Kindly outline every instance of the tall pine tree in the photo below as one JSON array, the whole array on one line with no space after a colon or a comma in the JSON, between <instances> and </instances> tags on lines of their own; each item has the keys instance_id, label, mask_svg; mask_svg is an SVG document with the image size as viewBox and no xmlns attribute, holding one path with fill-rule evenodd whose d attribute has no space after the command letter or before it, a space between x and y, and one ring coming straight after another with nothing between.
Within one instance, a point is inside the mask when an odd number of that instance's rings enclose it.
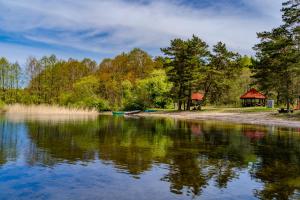
<instances>
[{"instance_id":1,"label":"tall pine tree","mask_svg":"<svg viewBox=\"0 0 300 200\"><path fill-rule=\"evenodd\" d=\"M201 77L201 69L206 63L207 59L210 54L208 49L208 45L198 37L194 36L190 39L185 41L181 39L175 39L171 41L170 47L165 48L161 49L166 56L165 61L165 65L169 79L174 85L174 90L176 93L175 97L178 102L178 110L182 110L182 104L187 101L187 106L184 107L188 110L190 110L191 102L191 95L193 91L197 87L196 83L198 82Z\"/></svg>"},{"instance_id":2,"label":"tall pine tree","mask_svg":"<svg viewBox=\"0 0 300 200\"><path fill-rule=\"evenodd\" d=\"M277 96L277 103L285 102L287 109L290 109L290 105L294 98L298 92L299 85L297 85L300 71L299 36L300 12L300 0L289 0L283 4L283 25L268 32L257 33L260 40L260 43L255 46L257 60L255 60L252 68L256 82L266 94L271 92L275 92Z\"/></svg>"}]
</instances>

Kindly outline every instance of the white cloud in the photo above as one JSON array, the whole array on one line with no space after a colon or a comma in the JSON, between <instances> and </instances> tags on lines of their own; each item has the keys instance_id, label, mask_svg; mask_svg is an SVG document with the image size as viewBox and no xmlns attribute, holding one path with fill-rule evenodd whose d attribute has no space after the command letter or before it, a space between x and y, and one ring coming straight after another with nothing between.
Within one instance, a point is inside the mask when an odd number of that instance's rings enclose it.
<instances>
[{"instance_id":1,"label":"white cloud","mask_svg":"<svg viewBox=\"0 0 300 200\"><path fill-rule=\"evenodd\" d=\"M163 47L169 44L169 40L175 37L189 38L193 33L201 37L211 45L221 40L225 42L229 47L242 53L252 53L251 47L256 43L256 32L270 29L280 23L280 9L282 0L241 0L249 10L236 7L232 5L223 5L222 9L214 7L204 7L204 8L185 6L174 1L160 0L162 1L155 0L147 4L125 2L124 0L51 0L47 1L41 0L16 0L12 1L0 0L0 28L10 32L15 32L31 40L86 51L99 53L99 57L103 53L109 53L113 54L128 50L134 47L139 47L147 49L153 49ZM103 32L108 33L105 37L92 37ZM82 31L82 35L77 33Z\"/></svg>"}]
</instances>

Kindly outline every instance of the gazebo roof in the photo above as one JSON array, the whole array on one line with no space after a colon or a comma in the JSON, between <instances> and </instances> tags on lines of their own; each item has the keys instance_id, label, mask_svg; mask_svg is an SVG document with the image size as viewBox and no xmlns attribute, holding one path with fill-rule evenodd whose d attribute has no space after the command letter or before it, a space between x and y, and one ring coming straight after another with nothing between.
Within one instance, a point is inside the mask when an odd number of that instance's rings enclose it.
<instances>
[{"instance_id":1,"label":"gazebo roof","mask_svg":"<svg viewBox=\"0 0 300 200\"><path fill-rule=\"evenodd\" d=\"M204 96L204 95L198 92L197 93L193 93L191 99L197 101L202 101Z\"/></svg>"},{"instance_id":2,"label":"gazebo roof","mask_svg":"<svg viewBox=\"0 0 300 200\"><path fill-rule=\"evenodd\" d=\"M266 99L267 97L261 93L256 90L256 89L253 88L251 89L245 93L245 94L240 97L240 99Z\"/></svg>"}]
</instances>

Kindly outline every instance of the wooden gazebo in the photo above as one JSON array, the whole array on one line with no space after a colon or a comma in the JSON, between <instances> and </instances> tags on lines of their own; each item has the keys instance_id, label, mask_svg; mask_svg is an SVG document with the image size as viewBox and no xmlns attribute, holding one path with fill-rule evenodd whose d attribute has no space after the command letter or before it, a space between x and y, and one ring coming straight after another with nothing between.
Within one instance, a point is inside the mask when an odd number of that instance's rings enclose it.
<instances>
[{"instance_id":1,"label":"wooden gazebo","mask_svg":"<svg viewBox=\"0 0 300 200\"><path fill-rule=\"evenodd\" d=\"M261 93L256 90L257 89L252 88L239 98L242 100L242 106L245 107L263 106L267 105L266 104L266 101L267 97Z\"/></svg>"},{"instance_id":2,"label":"wooden gazebo","mask_svg":"<svg viewBox=\"0 0 300 200\"><path fill-rule=\"evenodd\" d=\"M297 104L295 110L300 110L300 94L299 97L297 101Z\"/></svg>"},{"instance_id":3,"label":"wooden gazebo","mask_svg":"<svg viewBox=\"0 0 300 200\"><path fill-rule=\"evenodd\" d=\"M204 96L204 95L198 92L194 93L193 93L191 98L192 100L193 101L197 101L195 102L199 101L202 101Z\"/></svg>"},{"instance_id":4,"label":"wooden gazebo","mask_svg":"<svg viewBox=\"0 0 300 200\"><path fill-rule=\"evenodd\" d=\"M194 106L194 110L201 110L201 104L203 100L204 96L203 94L199 92L194 92L196 93L193 93L191 97L192 103L195 107Z\"/></svg>"}]
</instances>

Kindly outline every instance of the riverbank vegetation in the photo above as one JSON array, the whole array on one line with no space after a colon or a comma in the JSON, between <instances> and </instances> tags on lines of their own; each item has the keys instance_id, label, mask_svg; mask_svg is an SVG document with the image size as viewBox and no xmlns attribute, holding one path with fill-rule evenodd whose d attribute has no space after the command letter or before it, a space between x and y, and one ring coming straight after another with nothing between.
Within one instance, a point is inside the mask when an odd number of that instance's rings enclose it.
<instances>
[{"instance_id":1,"label":"riverbank vegetation","mask_svg":"<svg viewBox=\"0 0 300 200\"><path fill-rule=\"evenodd\" d=\"M97 110L85 109L81 108L56 106L54 105L43 105L45 104L37 105L29 105L13 104L15 105L11 105L5 106L5 113L8 115L15 115L16 113L27 116L28 115L35 115L41 117L41 115L46 115L44 116L51 115L76 115L74 116L83 115L98 115L98 114Z\"/></svg>"},{"instance_id":2,"label":"riverbank vegetation","mask_svg":"<svg viewBox=\"0 0 300 200\"><path fill-rule=\"evenodd\" d=\"M3 111L5 104L4 102L0 100L0 113L2 109Z\"/></svg>"},{"instance_id":3,"label":"riverbank vegetation","mask_svg":"<svg viewBox=\"0 0 300 200\"><path fill-rule=\"evenodd\" d=\"M190 110L192 106L191 93L199 91L203 93L203 104L207 105L228 106L240 106L240 96L251 87L257 87L271 99L275 99L278 105L286 104L288 109L300 93L300 40L300 31L299 24L300 16L299 1L288 1L283 4L283 24L278 28L257 34L261 42L254 47L256 53L256 57L244 56L230 50L222 41L211 47L203 40L195 35L186 40L178 38L171 41L169 47L161 48L162 56L153 58L146 52L140 49L134 49L127 53L123 53L113 58L105 59L99 64L91 59L75 60L77 59L62 60L53 55L40 58L29 57L23 70L18 63L11 63L5 58L0 59L0 99L7 104L13 104L18 103L30 105L46 104L80 108L95 109L99 111L118 110L131 110L151 108L175 108L175 103L178 110Z\"/></svg>"}]
</instances>

